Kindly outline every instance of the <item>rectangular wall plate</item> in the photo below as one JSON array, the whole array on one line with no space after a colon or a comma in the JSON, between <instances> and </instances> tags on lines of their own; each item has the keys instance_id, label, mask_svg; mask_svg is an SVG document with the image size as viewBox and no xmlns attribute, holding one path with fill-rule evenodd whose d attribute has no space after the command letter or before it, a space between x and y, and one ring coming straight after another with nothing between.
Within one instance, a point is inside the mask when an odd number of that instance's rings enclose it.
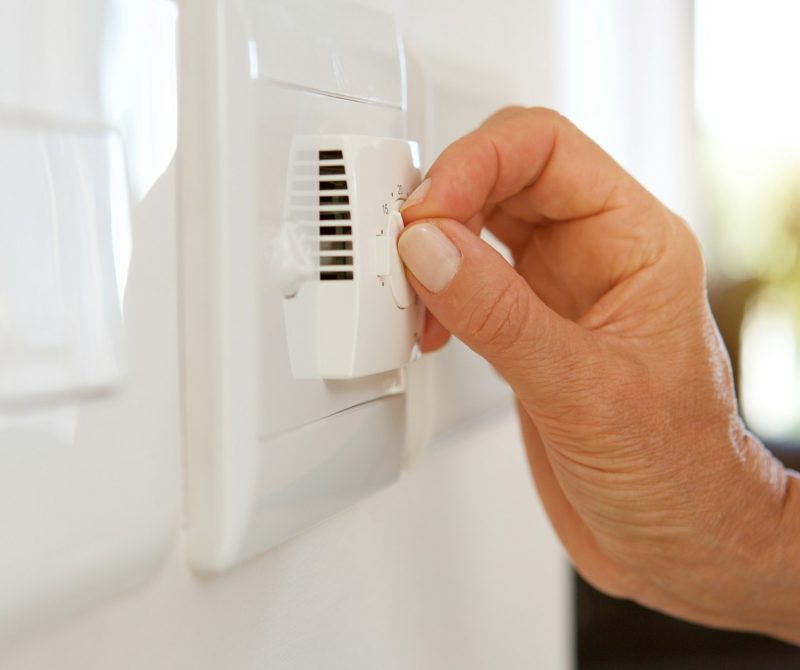
<instances>
[{"instance_id":1,"label":"rectangular wall plate","mask_svg":"<svg viewBox=\"0 0 800 670\"><path fill-rule=\"evenodd\" d=\"M286 286L275 274L273 261L286 220L286 197L292 190L290 168L299 137L326 135L392 138L408 152L405 65L402 43L389 16L346 2L213 0L185 7L181 176L185 406L189 561L200 572L222 571L310 527L398 477L412 440L424 440L423 429L405 430L412 414L417 426L428 426L418 408L411 413L406 372L392 365L354 368L332 380L291 369L289 329L298 342L308 325L302 316L287 330ZM325 75L332 62L347 70ZM277 44L284 45L279 60L271 57ZM427 383L427 376L416 374L416 385ZM287 41L292 34L314 37Z\"/></svg>"}]
</instances>

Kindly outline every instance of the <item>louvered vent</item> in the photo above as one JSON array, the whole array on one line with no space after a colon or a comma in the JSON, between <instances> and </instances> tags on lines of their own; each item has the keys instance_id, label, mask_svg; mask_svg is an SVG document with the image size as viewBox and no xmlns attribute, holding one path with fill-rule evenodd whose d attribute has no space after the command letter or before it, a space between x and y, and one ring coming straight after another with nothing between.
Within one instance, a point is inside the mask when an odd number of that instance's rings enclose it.
<instances>
[{"instance_id":1,"label":"louvered vent","mask_svg":"<svg viewBox=\"0 0 800 670\"><path fill-rule=\"evenodd\" d=\"M324 281L353 280L353 236L347 178L342 150L319 150L318 155L318 171L319 187L318 191L319 219L319 280Z\"/></svg>"}]
</instances>

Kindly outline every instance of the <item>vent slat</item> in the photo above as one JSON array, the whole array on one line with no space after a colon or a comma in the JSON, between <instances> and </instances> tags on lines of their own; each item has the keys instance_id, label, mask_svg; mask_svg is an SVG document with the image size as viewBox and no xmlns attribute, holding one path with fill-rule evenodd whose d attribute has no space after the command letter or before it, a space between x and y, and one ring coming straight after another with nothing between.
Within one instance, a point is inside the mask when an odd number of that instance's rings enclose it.
<instances>
[{"instance_id":1,"label":"vent slat","mask_svg":"<svg viewBox=\"0 0 800 670\"><path fill-rule=\"evenodd\" d=\"M322 236L338 235L336 236L352 236L352 227L348 225L349 226L324 225L320 225L319 230L319 234Z\"/></svg>"},{"instance_id":2,"label":"vent slat","mask_svg":"<svg viewBox=\"0 0 800 670\"><path fill-rule=\"evenodd\" d=\"M352 271L342 271L332 272L326 271L324 272L320 272L320 280L322 281L353 280L353 276L354 276Z\"/></svg>"},{"instance_id":3,"label":"vent slat","mask_svg":"<svg viewBox=\"0 0 800 670\"><path fill-rule=\"evenodd\" d=\"M345 165L320 165L317 173L321 176L338 175L345 175Z\"/></svg>"},{"instance_id":4,"label":"vent slat","mask_svg":"<svg viewBox=\"0 0 800 670\"><path fill-rule=\"evenodd\" d=\"M320 254L322 254L339 251L352 250L353 246L352 241L342 240L344 241L332 240L320 240L319 244Z\"/></svg>"},{"instance_id":5,"label":"vent slat","mask_svg":"<svg viewBox=\"0 0 800 670\"><path fill-rule=\"evenodd\" d=\"M319 201L318 203L320 207L330 206L335 205L349 205L349 195L337 195L333 196L327 195L329 196L319 196Z\"/></svg>"},{"instance_id":6,"label":"vent slat","mask_svg":"<svg viewBox=\"0 0 800 670\"><path fill-rule=\"evenodd\" d=\"M343 152L340 150L320 150L318 153L318 157L320 161L333 160L343 160Z\"/></svg>"},{"instance_id":7,"label":"vent slat","mask_svg":"<svg viewBox=\"0 0 800 670\"><path fill-rule=\"evenodd\" d=\"M335 210L333 211L320 211L319 216L320 221L338 220L351 220L351 214L349 210Z\"/></svg>"},{"instance_id":8,"label":"vent slat","mask_svg":"<svg viewBox=\"0 0 800 670\"><path fill-rule=\"evenodd\" d=\"M319 190L323 191L338 190L347 190L347 180L323 180L319 182Z\"/></svg>"},{"instance_id":9,"label":"vent slat","mask_svg":"<svg viewBox=\"0 0 800 670\"><path fill-rule=\"evenodd\" d=\"M352 256L325 256L319 258L319 266L346 266L352 269L353 265L353 261Z\"/></svg>"}]
</instances>

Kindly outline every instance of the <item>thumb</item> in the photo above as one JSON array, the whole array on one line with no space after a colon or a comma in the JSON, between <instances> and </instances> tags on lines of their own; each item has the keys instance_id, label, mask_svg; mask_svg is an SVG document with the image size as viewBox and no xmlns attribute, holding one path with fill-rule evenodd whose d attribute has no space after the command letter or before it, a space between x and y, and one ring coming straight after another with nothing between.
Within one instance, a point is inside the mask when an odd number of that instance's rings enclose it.
<instances>
[{"instance_id":1,"label":"thumb","mask_svg":"<svg viewBox=\"0 0 800 670\"><path fill-rule=\"evenodd\" d=\"M533 291L527 282L499 253L460 223L449 219L435 219L415 222L404 230L398 241L398 251L408 271L409 280L428 309L446 329L491 363L510 384L523 403L543 407L568 398L558 396L570 392L565 373L576 368L594 348L588 331L563 318L546 306Z\"/></svg>"}]
</instances>

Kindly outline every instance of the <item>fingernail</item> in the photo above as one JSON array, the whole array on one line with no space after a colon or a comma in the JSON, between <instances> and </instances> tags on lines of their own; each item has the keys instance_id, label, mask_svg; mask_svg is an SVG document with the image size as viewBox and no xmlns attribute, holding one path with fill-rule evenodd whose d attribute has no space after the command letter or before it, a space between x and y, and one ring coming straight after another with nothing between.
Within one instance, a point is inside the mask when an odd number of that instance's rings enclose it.
<instances>
[{"instance_id":1,"label":"fingernail","mask_svg":"<svg viewBox=\"0 0 800 670\"><path fill-rule=\"evenodd\" d=\"M425 198L431 187L431 178L426 178L408 197L406 201L401 208L401 212L411 206L419 203Z\"/></svg>"},{"instance_id":2,"label":"fingernail","mask_svg":"<svg viewBox=\"0 0 800 670\"><path fill-rule=\"evenodd\" d=\"M398 241L398 250L401 258L411 272L428 291L435 294L444 290L452 281L460 266L462 258L460 251L437 226L427 223L417 223L405 229Z\"/></svg>"}]
</instances>

